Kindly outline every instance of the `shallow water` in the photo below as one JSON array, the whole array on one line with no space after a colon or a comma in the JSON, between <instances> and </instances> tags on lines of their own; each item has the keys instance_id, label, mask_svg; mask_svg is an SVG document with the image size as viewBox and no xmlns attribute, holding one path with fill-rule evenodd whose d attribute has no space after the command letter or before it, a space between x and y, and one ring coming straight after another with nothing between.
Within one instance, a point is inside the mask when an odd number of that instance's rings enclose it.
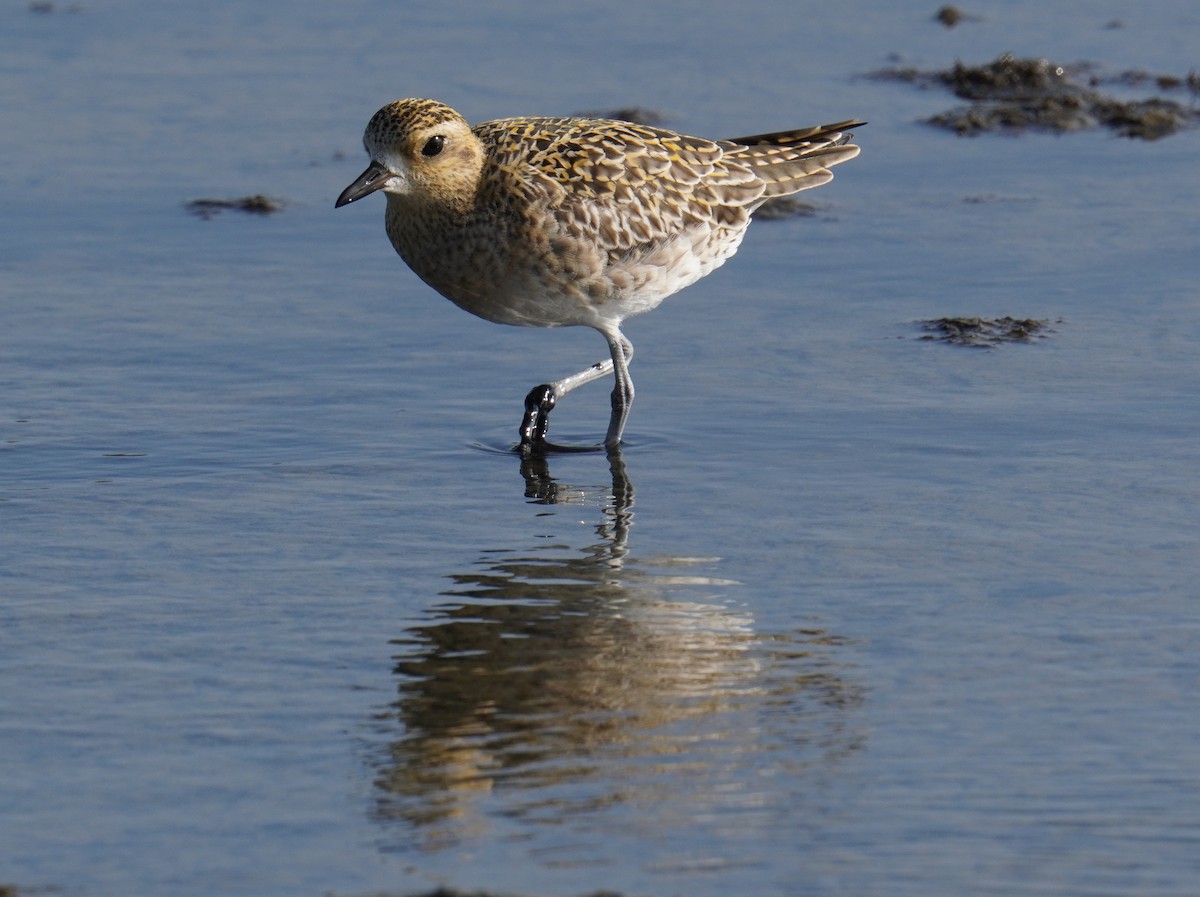
<instances>
[{"instance_id":1,"label":"shallow water","mask_svg":"<svg viewBox=\"0 0 1200 897\"><path fill-rule=\"evenodd\" d=\"M1097 133L959 139L916 122L958 103L947 94L862 77L897 62L930 69L1012 53L1180 75L1194 67L1200 16L1189 3L992 4L952 31L901 5L862 2L796 14L791 4L608 6L570 15L545 3L499 14L487 4L163 7L131 2L1 13L4 192L0 296L0 879L24 894L354 894L450 887L572 896L604 888L634 894L1193 895L1200 872L1200 606L1200 413L1196 129L1149 144ZM756 223L731 264L630 326L638 391L625 451L556 457L540 468L507 453L527 388L603 357L595 333L504 329L468 317L418 283L386 245L379 201L333 212L332 199L361 170L360 129L379 104L398 95L437 96L474 118L646 105L679 129L721 136L861 116L863 154L811 197L817 216ZM977 350L924 341L915 321L953 314L1052 320L1046 340ZM555 413L555 437L585 443L604 432L607 386L573 393ZM261 193L284 201L280 214L191 216L184 202Z\"/></svg>"}]
</instances>

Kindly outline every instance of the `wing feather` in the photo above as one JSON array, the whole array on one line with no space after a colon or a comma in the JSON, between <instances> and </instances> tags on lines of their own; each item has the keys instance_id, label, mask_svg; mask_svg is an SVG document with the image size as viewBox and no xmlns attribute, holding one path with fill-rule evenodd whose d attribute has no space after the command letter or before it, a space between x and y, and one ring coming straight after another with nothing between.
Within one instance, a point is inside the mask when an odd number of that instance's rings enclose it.
<instances>
[{"instance_id":1,"label":"wing feather","mask_svg":"<svg viewBox=\"0 0 1200 897\"><path fill-rule=\"evenodd\" d=\"M538 199L539 211L564 234L589 234L597 247L612 254L627 254L674 238L694 227L740 223L765 192L763 180L725 144L631 123L594 119L506 119L480 125L475 130L489 150L493 163L506 170L525 197Z\"/></svg>"}]
</instances>

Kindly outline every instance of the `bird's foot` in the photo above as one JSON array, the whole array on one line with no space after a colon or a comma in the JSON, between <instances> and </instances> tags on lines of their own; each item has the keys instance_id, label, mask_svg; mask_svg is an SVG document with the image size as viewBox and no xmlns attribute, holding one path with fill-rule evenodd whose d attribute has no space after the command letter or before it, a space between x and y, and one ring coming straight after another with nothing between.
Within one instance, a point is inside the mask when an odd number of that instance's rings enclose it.
<instances>
[{"instance_id":1,"label":"bird's foot","mask_svg":"<svg viewBox=\"0 0 1200 897\"><path fill-rule=\"evenodd\" d=\"M522 448L536 448L545 446L549 414L558 399L551 384L541 384L530 391L525 400L525 409L519 432Z\"/></svg>"}]
</instances>

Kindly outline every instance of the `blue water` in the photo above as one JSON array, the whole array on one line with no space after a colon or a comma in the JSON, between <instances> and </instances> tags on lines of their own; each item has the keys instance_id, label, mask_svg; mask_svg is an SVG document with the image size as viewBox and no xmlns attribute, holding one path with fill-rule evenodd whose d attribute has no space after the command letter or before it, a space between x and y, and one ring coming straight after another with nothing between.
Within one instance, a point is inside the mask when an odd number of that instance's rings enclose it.
<instances>
[{"instance_id":1,"label":"blue water","mask_svg":"<svg viewBox=\"0 0 1200 897\"><path fill-rule=\"evenodd\" d=\"M865 0L833 7L773 3L556 6L214 3L180 9L133 0L0 11L0 183L0 881L24 895L405 894L437 886L565 896L607 888L631 895L1194 895L1200 876L1200 390L1197 129L1148 144L1099 133L960 139L917 122L958 103L946 93L863 77L884 66L984 62L1004 52L1184 76L1194 66L1200 15L1189 2L979 5L976 20L947 31L926 10ZM333 212L333 198L364 167L360 131L377 106L399 96L437 96L473 119L644 105L679 129L716 137L860 116L863 154L811 197L816 216L755 223L734 261L629 327L638 393L623 453L556 457L539 469L508 453L527 388L604 357L594 332L504 329L469 317L425 288L392 253L374 200ZM971 350L923 340L916 321L953 314L1048 318L1054 330L1035 344ZM574 392L555 412L554 435L578 443L600 438L607 420L607 386ZM261 193L283 201L279 214L193 216L185 202Z\"/></svg>"}]
</instances>

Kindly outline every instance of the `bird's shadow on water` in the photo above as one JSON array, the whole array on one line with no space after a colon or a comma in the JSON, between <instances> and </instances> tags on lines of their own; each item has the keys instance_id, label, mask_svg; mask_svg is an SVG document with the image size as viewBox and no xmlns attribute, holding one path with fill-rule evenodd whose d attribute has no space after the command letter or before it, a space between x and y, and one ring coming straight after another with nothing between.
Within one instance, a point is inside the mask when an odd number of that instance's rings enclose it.
<instances>
[{"instance_id":1,"label":"bird's shadow on water","mask_svg":"<svg viewBox=\"0 0 1200 897\"><path fill-rule=\"evenodd\" d=\"M525 503L537 509L525 538L507 521L497 539L507 546L528 539L529 548L484 547L474 565L455 573L419 621L391 641L398 696L378 715L373 818L391 830L384 849L433 851L491 835L501 826L555 825L581 818L601 828L634 812L646 827L687 826L698 815L738 811L761 785L752 770L762 764L795 771L829 763L857 749L860 738L850 720L862 691L842 674L845 641L815 625L782 634L761 634L744 603L732 599L740 585L714 574L720 559L673 556L638 557L630 550L636 492L620 449L606 452L607 474L603 486L572 485L553 476L553 454L529 453L515 456ZM580 525L580 510L595 509L595 521Z\"/></svg>"}]
</instances>

